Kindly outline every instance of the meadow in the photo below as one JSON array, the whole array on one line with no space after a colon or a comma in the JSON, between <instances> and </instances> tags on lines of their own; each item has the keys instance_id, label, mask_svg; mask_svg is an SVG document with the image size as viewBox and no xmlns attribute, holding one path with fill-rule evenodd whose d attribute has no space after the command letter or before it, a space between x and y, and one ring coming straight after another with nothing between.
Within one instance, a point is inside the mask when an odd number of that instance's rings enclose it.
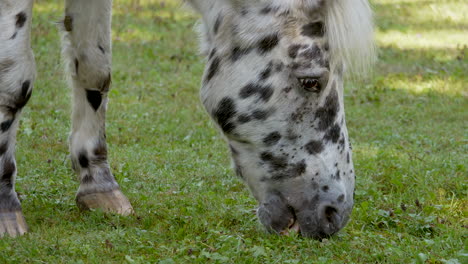
<instances>
[{"instance_id":1,"label":"meadow","mask_svg":"<svg viewBox=\"0 0 468 264\"><path fill-rule=\"evenodd\" d=\"M16 186L30 232L21 238L0 238L0 263L398 263L468 263L468 31L468 5L462 0L372 0L376 21L376 38L379 49L379 59L371 79L363 82L347 82L345 100L348 128L353 146L357 180L354 212L348 226L332 238L317 241L296 236L279 236L266 234L255 215L256 202L231 168L227 147L199 100L198 90L205 63L198 53L197 35L192 31L198 16L175 0L114 0L113 41L113 82L107 119L107 137L112 171L134 207L137 214L126 217L96 211L80 212L74 202L78 183L70 165L67 142L70 125L71 96L61 67L59 33L54 23L62 17L63 1L35 0L32 45L37 59L38 75L32 98L22 114L17 147L18 177Z\"/></svg>"}]
</instances>

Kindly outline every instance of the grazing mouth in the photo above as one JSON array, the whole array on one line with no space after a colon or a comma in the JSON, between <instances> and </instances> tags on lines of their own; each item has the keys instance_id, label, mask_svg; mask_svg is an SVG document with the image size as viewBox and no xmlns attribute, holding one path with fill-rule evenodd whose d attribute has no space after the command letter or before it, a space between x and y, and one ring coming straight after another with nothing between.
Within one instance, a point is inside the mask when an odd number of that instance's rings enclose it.
<instances>
[{"instance_id":1,"label":"grazing mouth","mask_svg":"<svg viewBox=\"0 0 468 264\"><path fill-rule=\"evenodd\" d=\"M279 235L297 235L318 240L330 237L341 229L346 222L347 213L346 208L341 208L332 201L326 200L311 204L296 202L297 207L287 203L285 200L276 195L271 197L261 204L256 211L259 219L268 232L275 233Z\"/></svg>"},{"instance_id":2,"label":"grazing mouth","mask_svg":"<svg viewBox=\"0 0 468 264\"><path fill-rule=\"evenodd\" d=\"M327 220L321 227L319 222L313 225L315 226L314 230L308 230L307 223L305 227L301 228L300 221L296 211L292 206L287 206L292 216L289 220L287 227L286 227L278 232L281 235L287 236L294 235L299 235L316 239L320 241L325 238L329 238L341 228L337 228L331 219L333 215L327 214L327 209L325 215Z\"/></svg>"}]
</instances>

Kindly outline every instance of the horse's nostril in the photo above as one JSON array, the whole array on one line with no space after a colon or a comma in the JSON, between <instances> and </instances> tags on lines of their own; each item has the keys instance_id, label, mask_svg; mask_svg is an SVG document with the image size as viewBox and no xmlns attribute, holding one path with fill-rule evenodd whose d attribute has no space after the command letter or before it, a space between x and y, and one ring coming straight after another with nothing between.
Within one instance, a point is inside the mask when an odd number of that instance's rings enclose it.
<instances>
[{"instance_id":1,"label":"horse's nostril","mask_svg":"<svg viewBox=\"0 0 468 264\"><path fill-rule=\"evenodd\" d=\"M338 231L341 227L342 226L340 213L338 208L330 204L325 204L319 207L319 221L320 231L326 235L330 235Z\"/></svg>"},{"instance_id":2,"label":"horse's nostril","mask_svg":"<svg viewBox=\"0 0 468 264\"><path fill-rule=\"evenodd\" d=\"M326 206L324 210L324 214L325 218L328 222L333 223L335 218L335 214L337 214L337 209L334 207L330 206Z\"/></svg>"}]
</instances>

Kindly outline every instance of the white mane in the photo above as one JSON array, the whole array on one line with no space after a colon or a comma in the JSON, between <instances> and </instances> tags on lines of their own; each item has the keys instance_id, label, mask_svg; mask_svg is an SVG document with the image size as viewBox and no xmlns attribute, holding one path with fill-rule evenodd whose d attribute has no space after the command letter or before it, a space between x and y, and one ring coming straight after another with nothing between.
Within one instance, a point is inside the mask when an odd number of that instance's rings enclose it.
<instances>
[{"instance_id":1,"label":"white mane","mask_svg":"<svg viewBox=\"0 0 468 264\"><path fill-rule=\"evenodd\" d=\"M333 62L338 63L342 62L350 74L354 76L366 76L375 60L376 56L376 50L374 44L374 36L372 16L372 12L367 0L326 0L325 17L325 25Z\"/></svg>"}]
</instances>

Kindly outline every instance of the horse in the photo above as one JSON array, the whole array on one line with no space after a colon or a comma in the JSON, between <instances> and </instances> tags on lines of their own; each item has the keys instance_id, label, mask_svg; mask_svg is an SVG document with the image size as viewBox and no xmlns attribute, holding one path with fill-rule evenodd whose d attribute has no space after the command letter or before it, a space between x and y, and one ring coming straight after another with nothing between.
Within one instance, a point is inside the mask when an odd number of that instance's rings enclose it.
<instances>
[{"instance_id":1,"label":"horse","mask_svg":"<svg viewBox=\"0 0 468 264\"><path fill-rule=\"evenodd\" d=\"M304 236L319 239L333 235L345 226L349 219L354 204L355 174L345 117L343 97L343 84L347 76L364 76L375 58L372 13L367 0L186 0L188 4L202 17L198 28L201 52L207 62L201 85L200 98L206 110L217 125L230 150L235 172L245 183L258 203L257 213L259 220L269 232L283 234L295 230ZM69 145L71 161L80 183L76 196L77 206L83 210L95 208L124 215L132 214L134 210L113 176L107 158L108 150L106 142L105 117L111 85L111 63L112 55L111 36L112 0L65 0L65 14L59 25L62 41L62 53L73 94L72 123ZM21 111L31 97L35 77L35 61L30 42L33 0L1 0L0 6L0 235L18 236L27 232L27 227L15 188L16 169L15 154L15 138Z\"/></svg>"}]
</instances>

